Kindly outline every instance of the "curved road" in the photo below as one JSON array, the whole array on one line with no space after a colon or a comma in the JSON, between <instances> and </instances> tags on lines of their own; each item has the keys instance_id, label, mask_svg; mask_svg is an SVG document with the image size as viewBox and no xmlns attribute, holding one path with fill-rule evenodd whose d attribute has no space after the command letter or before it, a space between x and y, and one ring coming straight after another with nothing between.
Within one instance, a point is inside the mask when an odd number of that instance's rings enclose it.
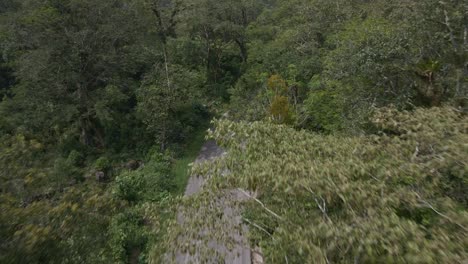
<instances>
[{"instance_id":1,"label":"curved road","mask_svg":"<svg viewBox=\"0 0 468 264\"><path fill-rule=\"evenodd\" d=\"M251 251L247 240L244 235L238 232L235 227L242 225L242 220L238 212L227 206L221 201L221 202L225 216L229 219L230 223L227 224L226 228L232 228L231 236L236 242L232 250L228 250L226 246L221 243L215 241L211 241L206 245L197 241L192 241L197 247L208 247L224 255L224 263L229 264L249 264L252 262L251 257ZM225 153L214 141L210 140L204 144L195 162L198 163L211 160L221 156ZM204 179L202 176L192 175L189 180L185 193L185 196L190 196L199 193L204 183ZM184 264L187 263L201 263L200 257L195 253L193 256L188 253L178 253L176 256L176 263ZM223 199L247 199L244 195L236 191L228 192ZM247 232L247 226L241 226L244 234ZM214 260L208 263L216 263ZM209 227L206 232L210 232Z\"/></svg>"}]
</instances>

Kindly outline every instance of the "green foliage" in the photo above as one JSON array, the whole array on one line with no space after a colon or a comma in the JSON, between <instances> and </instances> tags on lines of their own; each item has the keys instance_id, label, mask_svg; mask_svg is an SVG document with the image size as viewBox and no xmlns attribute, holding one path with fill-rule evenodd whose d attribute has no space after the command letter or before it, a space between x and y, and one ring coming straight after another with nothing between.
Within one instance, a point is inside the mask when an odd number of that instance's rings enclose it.
<instances>
[{"instance_id":1,"label":"green foliage","mask_svg":"<svg viewBox=\"0 0 468 264\"><path fill-rule=\"evenodd\" d=\"M69 163L75 166L79 166L83 165L84 161L84 157L83 154L75 150L72 150L69 154L67 160Z\"/></svg>"},{"instance_id":2,"label":"green foliage","mask_svg":"<svg viewBox=\"0 0 468 264\"><path fill-rule=\"evenodd\" d=\"M1 241L0 262L5 263L41 263L45 260L50 263L111 263L115 261L125 263L136 256L146 263L147 247L158 245L163 248L165 229L160 229L172 215L170 198L175 185L170 177L170 163L166 156L159 154L151 154L144 168L131 172L124 171L118 175L116 180L108 186L95 183L94 179L83 181L84 171L76 165L83 162L81 154L75 151L71 152L67 159L55 156L50 162L43 156L39 161L35 159L44 147L36 141L20 137L8 139L5 137L0 153L2 168L2 190L0 196L2 215L0 219L0 234L7 239ZM95 161L93 167L101 169L110 168L111 160L102 157ZM19 154L23 163L16 162Z\"/></svg>"},{"instance_id":3,"label":"green foliage","mask_svg":"<svg viewBox=\"0 0 468 264\"><path fill-rule=\"evenodd\" d=\"M53 165L49 180L51 180L48 186L52 187L54 183L59 185L56 187L60 187L68 185L78 181L79 183L84 179L83 175L83 171L74 164L71 160L59 157L59 158L55 159Z\"/></svg>"},{"instance_id":4,"label":"green foliage","mask_svg":"<svg viewBox=\"0 0 468 264\"><path fill-rule=\"evenodd\" d=\"M112 221L109 228L109 231L111 239L110 244L112 248L112 254L118 263L129 263L129 255L133 252L131 251L140 250L148 241L147 234L142 227L144 225L141 213L136 210L130 210L123 213L120 213L113 217Z\"/></svg>"},{"instance_id":5,"label":"green foliage","mask_svg":"<svg viewBox=\"0 0 468 264\"><path fill-rule=\"evenodd\" d=\"M80 137L82 144L90 146L103 146L110 120L128 111L124 105L128 103L129 94L128 87L135 86L133 78L142 63L142 49L137 49L140 29L138 17L128 8L121 8L122 2L109 3L105 1L82 1L68 0L60 3L53 1L24 1L17 13L7 13L8 24L6 41L4 47L5 57L13 67L18 84L11 88L13 97L4 103L4 109L7 121L18 130L24 130L28 133L40 134L41 138L48 141L65 136L71 132Z\"/></svg>"},{"instance_id":6,"label":"green foliage","mask_svg":"<svg viewBox=\"0 0 468 264\"><path fill-rule=\"evenodd\" d=\"M195 134L190 137L190 143L184 146L183 145L183 150L176 160L172 163L171 170L171 176L173 177L174 183L176 187L176 192L179 194L184 194L188 180L190 176L191 169L191 165L196 159L202 146L205 141L205 137L208 124L207 122L206 125L203 125L195 131Z\"/></svg>"},{"instance_id":7,"label":"green foliage","mask_svg":"<svg viewBox=\"0 0 468 264\"><path fill-rule=\"evenodd\" d=\"M307 98L304 102L305 117L311 120L307 120L307 126L313 130L327 132L327 133L341 131L344 127L344 95L335 89L324 89L323 81L318 78L314 78L311 83L311 90ZM326 88L334 87L333 82L327 82ZM352 120L356 123L357 118ZM338 82L335 86L340 84Z\"/></svg>"},{"instance_id":8,"label":"green foliage","mask_svg":"<svg viewBox=\"0 0 468 264\"><path fill-rule=\"evenodd\" d=\"M95 170L100 171L106 172L107 171L111 168L111 165L110 160L106 157L100 157L95 161L94 168Z\"/></svg>"},{"instance_id":9,"label":"green foliage","mask_svg":"<svg viewBox=\"0 0 468 264\"><path fill-rule=\"evenodd\" d=\"M289 90L286 81L282 79L280 75L272 75L267 81L267 86L269 90L266 96L272 97L269 110L269 114L273 121L277 123L291 124L293 120L292 117L288 95Z\"/></svg>"},{"instance_id":10,"label":"green foliage","mask_svg":"<svg viewBox=\"0 0 468 264\"><path fill-rule=\"evenodd\" d=\"M287 94L288 87L287 86L286 82L278 75L271 75L267 82L267 86L271 92L272 91L275 95L283 95Z\"/></svg>"},{"instance_id":11,"label":"green foliage","mask_svg":"<svg viewBox=\"0 0 468 264\"><path fill-rule=\"evenodd\" d=\"M135 263L158 262L170 250L171 243L178 240L174 213L181 204L190 205L191 199L173 199L173 195L182 194L188 175L188 166L194 159L202 140L198 133L213 114L221 114L232 120L256 121L271 119L271 123L220 123L215 136L230 149L230 156L214 163L218 166L196 168L215 176L232 170L231 176L213 178L208 187L238 186L258 191L259 199L285 218L279 220L254 203L248 203L244 216L266 230L252 230L252 244L260 243L270 262L308 263L333 262L460 262L466 259L466 184L466 117L455 110L447 107L424 110L417 108L456 105L465 111L468 87L466 26L468 22L467 1L264 0L260 1L200 0L181 1L177 0L1 0L0 5L0 250L0 263ZM206 223L210 215L219 215L215 208L197 206L212 203L217 193L209 191L195 198L194 222ZM125 170L128 160L145 160L144 165L134 172ZM297 131L275 123L322 133L316 136ZM400 112L391 107L379 110L371 123L375 108L391 106L400 110L417 109L412 112ZM106 181L96 181L96 172L104 172ZM200 235L198 229L190 228L187 237ZM224 201L237 209L235 201ZM151 148L157 151L144 158ZM363 136L371 131L381 134Z\"/></svg>"},{"instance_id":12,"label":"green foliage","mask_svg":"<svg viewBox=\"0 0 468 264\"><path fill-rule=\"evenodd\" d=\"M231 95L229 107L229 114L231 119L238 120L248 120L252 121L265 119L266 114L264 109L268 109L269 102L263 91L258 89L258 87L263 87L268 75L265 75L250 71L246 73L240 78L235 87L231 88L229 91Z\"/></svg>"},{"instance_id":13,"label":"green foliage","mask_svg":"<svg viewBox=\"0 0 468 264\"><path fill-rule=\"evenodd\" d=\"M118 198L131 202L150 201L156 201L161 199L168 195L168 193L174 190L174 184L170 176L170 163L168 158L161 154L155 153L150 157L149 162L145 164L144 168L134 171L130 171L124 172L117 176L115 180L115 186L112 193Z\"/></svg>"},{"instance_id":14,"label":"green foliage","mask_svg":"<svg viewBox=\"0 0 468 264\"><path fill-rule=\"evenodd\" d=\"M189 121L183 118L189 114L195 115L196 121L201 121L204 117L204 111L196 108L198 96L197 94L203 80L197 72L186 69L178 65L170 65L169 72L170 79L167 79L163 69L154 69L153 73L148 75L143 86L137 92L138 105L137 108L139 116L142 120L151 134L155 136L156 140L164 149L168 143L176 142L188 135L191 131L183 131L195 124L183 123Z\"/></svg>"},{"instance_id":15,"label":"green foliage","mask_svg":"<svg viewBox=\"0 0 468 264\"><path fill-rule=\"evenodd\" d=\"M143 168L133 171L125 171L118 175L112 185L112 194L115 199L126 201L124 202L129 204L120 212L114 215L109 226L110 239L109 244L112 250L112 256L117 263L126 263L131 262L144 263L148 262L148 252L153 249L163 250L167 230L163 228L167 223L169 219L174 217L173 213L171 193L175 193L175 183L170 172L171 165L168 156L155 152L149 154L148 159Z\"/></svg>"},{"instance_id":16,"label":"green foliage","mask_svg":"<svg viewBox=\"0 0 468 264\"><path fill-rule=\"evenodd\" d=\"M87 189L71 187L66 189L60 196L51 194L56 198L55 202L50 201L45 197L36 196L34 201L26 201L23 206L18 207L18 202L7 194L1 194L0 199L2 200L1 207L3 213L0 221L2 225L2 236L8 239L2 240L2 250L0 257L1 263L41 263L45 258L51 263L110 262L110 254L106 247L107 239L106 232L102 233L108 224L109 215L113 213L111 209L117 206L106 193L89 185ZM89 234L99 234L99 236L89 236Z\"/></svg>"},{"instance_id":17,"label":"green foliage","mask_svg":"<svg viewBox=\"0 0 468 264\"><path fill-rule=\"evenodd\" d=\"M363 122L371 113L374 107L393 105L402 108L415 104L423 104L420 98L419 89L415 89L414 85L416 78L410 70L420 58L416 51L412 49L415 40L409 34L409 25L380 18L371 18L355 20L346 24L343 30L329 37L327 44L333 48L324 58L324 71L322 85L325 93L332 101L330 106L336 106L335 110L327 109L327 102L321 113L311 112L311 119L318 118L322 115L326 119L320 121L319 125L327 126L331 120L325 116L341 115L337 122L345 123L345 127L349 129L358 130L363 128ZM309 102L314 101L312 92ZM337 128L332 125L331 129Z\"/></svg>"},{"instance_id":18,"label":"green foliage","mask_svg":"<svg viewBox=\"0 0 468 264\"><path fill-rule=\"evenodd\" d=\"M292 122L292 118L289 105L288 98L284 96L275 96L272 101L269 112L274 122L280 123L289 124Z\"/></svg>"},{"instance_id":19,"label":"green foliage","mask_svg":"<svg viewBox=\"0 0 468 264\"><path fill-rule=\"evenodd\" d=\"M467 116L452 108L417 109L411 112L400 112L391 107L378 110L372 121L380 132L366 137L352 137L316 135L269 123L235 123L228 121L218 121L216 131L211 135L230 152L223 160L198 168L197 173L214 173L206 192L188 202L198 210L205 207L218 194L226 190L241 188L253 192L257 201L250 199L244 203L246 224L250 224L252 242L262 247L266 262L280 263L287 259L291 263L350 263L356 261L374 263L430 263L434 262L461 263L467 258L466 244L468 217L465 191L467 182L467 147L459 143L468 141ZM210 217L219 218L216 212L207 210ZM190 223L199 223L196 213Z\"/></svg>"},{"instance_id":20,"label":"green foliage","mask_svg":"<svg viewBox=\"0 0 468 264\"><path fill-rule=\"evenodd\" d=\"M340 102L335 111L330 111L325 104L312 109L310 104L305 103L305 109L297 112L296 127L327 131L328 124L332 124L330 129L338 128L333 123L341 123L342 128L354 131L360 131L367 126L365 121L374 107L395 105L401 109L408 109L417 106L438 106L447 101L454 102L466 96L466 72L459 62L466 62L466 43L462 44L463 26L466 16L454 10L465 10L467 6L459 1L446 2L434 1L415 2L401 1L374 1L370 2L344 1L335 4L320 0L308 1L278 1L271 7L266 9L250 27L248 32L252 41L249 51L249 64L245 73L240 79L233 93L235 118L240 116L250 120L261 120L264 116L252 112L264 105L261 94L264 87L256 80L263 74L277 73L285 77L290 86L295 82L296 90L295 103L302 104L307 97L321 96L307 90L306 84L321 75L322 95L326 94ZM436 70L419 69L428 62L437 62ZM258 107L241 107L248 102ZM339 120L330 121L336 115L340 116ZM460 51L463 44L465 51Z\"/></svg>"},{"instance_id":21,"label":"green foliage","mask_svg":"<svg viewBox=\"0 0 468 264\"><path fill-rule=\"evenodd\" d=\"M164 254L166 247L166 243L167 224L169 220L175 217L173 205L175 201L168 197L156 203L152 202L144 202L137 205L122 212L117 213L113 218L109 227L109 243L113 258L113 263L126 263L130 262L139 263L150 263L150 252L155 252L154 249L157 249L157 254Z\"/></svg>"},{"instance_id":22,"label":"green foliage","mask_svg":"<svg viewBox=\"0 0 468 264\"><path fill-rule=\"evenodd\" d=\"M29 141L25 136L21 135L13 136L6 135L2 137L0 151L0 163L2 170L0 170L0 176L2 183L1 188L3 193L8 193L18 199L22 197L23 199L35 192L41 192L47 185L44 178L44 167L33 157L42 157L42 151L44 150L44 146L36 140L30 139ZM29 188L30 186L34 186L34 188Z\"/></svg>"}]
</instances>

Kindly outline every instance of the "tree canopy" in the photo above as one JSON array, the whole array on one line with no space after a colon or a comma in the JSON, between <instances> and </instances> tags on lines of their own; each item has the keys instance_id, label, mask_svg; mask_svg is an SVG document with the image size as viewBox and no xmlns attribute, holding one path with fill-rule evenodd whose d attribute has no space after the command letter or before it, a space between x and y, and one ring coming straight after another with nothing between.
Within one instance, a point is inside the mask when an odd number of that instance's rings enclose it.
<instances>
[{"instance_id":1,"label":"tree canopy","mask_svg":"<svg viewBox=\"0 0 468 264\"><path fill-rule=\"evenodd\" d=\"M260 248L267 263L432 263L464 263L467 259L467 185L468 3L462 0L390 1L334 0L2 0L0 4L0 211L0 263L167 263L171 253L194 249L183 239L197 237L208 222L219 229L208 236L231 243L222 219L231 217L219 210L219 198L229 190L242 190L251 197L247 200L221 199L239 213L248 229L249 245ZM209 128L211 137L227 150L227 156L190 168ZM208 180L202 192L189 198L182 198L190 174L203 174ZM181 211L190 216L191 221L176 222ZM205 260L213 257L207 249Z\"/></svg>"}]
</instances>

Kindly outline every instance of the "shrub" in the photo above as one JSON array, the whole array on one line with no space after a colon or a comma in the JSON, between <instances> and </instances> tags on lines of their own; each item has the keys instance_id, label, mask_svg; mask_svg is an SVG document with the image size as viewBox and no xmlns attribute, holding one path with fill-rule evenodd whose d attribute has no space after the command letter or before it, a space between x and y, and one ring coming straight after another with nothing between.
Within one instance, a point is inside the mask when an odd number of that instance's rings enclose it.
<instances>
[{"instance_id":1,"label":"shrub","mask_svg":"<svg viewBox=\"0 0 468 264\"><path fill-rule=\"evenodd\" d=\"M332 132L339 131L343 129L343 101L340 94L333 91L321 90L317 91L313 91L309 93L308 98L304 101L304 106L306 114L310 120L310 128L317 131Z\"/></svg>"},{"instance_id":2,"label":"shrub","mask_svg":"<svg viewBox=\"0 0 468 264\"><path fill-rule=\"evenodd\" d=\"M116 197L132 202L147 201L156 201L168 195L168 193L174 190L175 185L170 177L170 165L168 157L158 153L150 155L150 159L144 167L134 171L125 171L116 177L113 192Z\"/></svg>"},{"instance_id":3,"label":"shrub","mask_svg":"<svg viewBox=\"0 0 468 264\"><path fill-rule=\"evenodd\" d=\"M111 168L111 164L110 160L106 157L100 157L95 161L94 168L98 171L104 171L104 172L110 169Z\"/></svg>"},{"instance_id":4,"label":"shrub","mask_svg":"<svg viewBox=\"0 0 468 264\"><path fill-rule=\"evenodd\" d=\"M274 122L282 124L282 123L287 124L291 124L292 122L292 115L290 111L290 107L289 105L288 98L284 96L275 96L271 104L270 109L270 115Z\"/></svg>"},{"instance_id":5,"label":"shrub","mask_svg":"<svg viewBox=\"0 0 468 264\"><path fill-rule=\"evenodd\" d=\"M79 152L75 150L72 150L68 156L67 161L71 164L75 166L82 166L84 161L84 156Z\"/></svg>"},{"instance_id":6,"label":"shrub","mask_svg":"<svg viewBox=\"0 0 468 264\"><path fill-rule=\"evenodd\" d=\"M117 263L129 263L129 257L132 253L133 250L143 249L148 239L148 235L143 226L142 214L138 210L134 209L132 210L128 210L113 216L112 220L109 226L110 239L109 244L111 248L114 259Z\"/></svg>"}]
</instances>

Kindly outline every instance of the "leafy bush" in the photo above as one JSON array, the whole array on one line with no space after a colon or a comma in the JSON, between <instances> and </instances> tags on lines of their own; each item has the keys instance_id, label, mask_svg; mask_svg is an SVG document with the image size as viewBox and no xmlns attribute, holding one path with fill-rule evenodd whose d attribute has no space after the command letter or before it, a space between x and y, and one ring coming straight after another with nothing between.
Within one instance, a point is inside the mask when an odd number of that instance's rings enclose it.
<instances>
[{"instance_id":1,"label":"leafy bush","mask_svg":"<svg viewBox=\"0 0 468 264\"><path fill-rule=\"evenodd\" d=\"M210 181L208 191L190 201L195 210L191 222L196 235L197 223L211 220L205 215L198 217L195 212L211 201L224 189L241 188L256 193L256 199L246 202L244 220L251 225L252 244L258 243L262 248L267 262L280 263L286 259L291 263L461 263L467 259L468 215L466 197L468 166L468 148L463 142L468 142L468 117L455 109L447 108L418 109L412 112L399 112L391 108L379 110L372 120L381 133L364 137L347 137L316 135L269 123L234 123L227 121L217 121L217 130L211 135L230 152L222 161L198 168L200 173L208 171L215 175ZM220 213L212 212L213 221Z\"/></svg>"},{"instance_id":2,"label":"leafy bush","mask_svg":"<svg viewBox=\"0 0 468 264\"><path fill-rule=\"evenodd\" d=\"M170 176L170 161L167 155L156 152L149 153L148 161L143 167L135 171L126 171L117 176L111 188L114 198L121 200L127 204L119 213L114 215L109 226L109 233L110 237L109 244L111 248L114 261L118 263L127 263L131 262L146 263L148 262L147 258L148 250L155 248L159 250L163 250L164 241L166 229L161 227L166 224L169 218L174 218L172 208L171 192L175 190L175 185L174 181Z\"/></svg>"},{"instance_id":3,"label":"leafy bush","mask_svg":"<svg viewBox=\"0 0 468 264\"><path fill-rule=\"evenodd\" d=\"M343 94L333 89L325 89L323 82L319 77L314 77L310 85L312 89L309 93L307 98L304 102L303 106L305 114L309 120L306 127L316 131L331 132L341 131L344 127L344 101ZM336 85L332 82L327 82L328 87Z\"/></svg>"},{"instance_id":4,"label":"leafy bush","mask_svg":"<svg viewBox=\"0 0 468 264\"><path fill-rule=\"evenodd\" d=\"M151 156L149 162L141 169L134 171L127 171L122 173L116 177L113 192L117 198L132 202L147 201L156 201L168 195L168 193L174 190L175 185L170 177L170 163L168 158L162 154L157 153L152 155Z\"/></svg>"},{"instance_id":5,"label":"leafy bush","mask_svg":"<svg viewBox=\"0 0 468 264\"><path fill-rule=\"evenodd\" d=\"M291 124L292 122L292 115L290 111L290 107L289 105L288 98L284 96L275 96L272 101L269 112L273 121L280 124Z\"/></svg>"},{"instance_id":6,"label":"leafy bush","mask_svg":"<svg viewBox=\"0 0 468 264\"><path fill-rule=\"evenodd\" d=\"M109 227L110 239L109 243L112 249L112 253L115 261L119 263L129 263L129 255L131 255L132 251L142 249L147 242L149 236L142 227L144 223L140 212L134 209L130 209L114 216Z\"/></svg>"},{"instance_id":7,"label":"leafy bush","mask_svg":"<svg viewBox=\"0 0 468 264\"><path fill-rule=\"evenodd\" d=\"M53 182L61 184L63 186L68 185L77 181L81 181L84 179L82 171L70 160L59 157L59 158L55 159L53 166L51 175L51 179ZM52 181L49 185L53 185Z\"/></svg>"},{"instance_id":8,"label":"leafy bush","mask_svg":"<svg viewBox=\"0 0 468 264\"><path fill-rule=\"evenodd\" d=\"M109 159L106 157L99 157L95 162L94 166L95 170L100 171L106 171L111 168L111 163Z\"/></svg>"},{"instance_id":9,"label":"leafy bush","mask_svg":"<svg viewBox=\"0 0 468 264\"><path fill-rule=\"evenodd\" d=\"M84 156L79 152L75 150L72 150L68 156L67 161L71 164L75 166L79 166L83 165L84 160Z\"/></svg>"}]
</instances>

